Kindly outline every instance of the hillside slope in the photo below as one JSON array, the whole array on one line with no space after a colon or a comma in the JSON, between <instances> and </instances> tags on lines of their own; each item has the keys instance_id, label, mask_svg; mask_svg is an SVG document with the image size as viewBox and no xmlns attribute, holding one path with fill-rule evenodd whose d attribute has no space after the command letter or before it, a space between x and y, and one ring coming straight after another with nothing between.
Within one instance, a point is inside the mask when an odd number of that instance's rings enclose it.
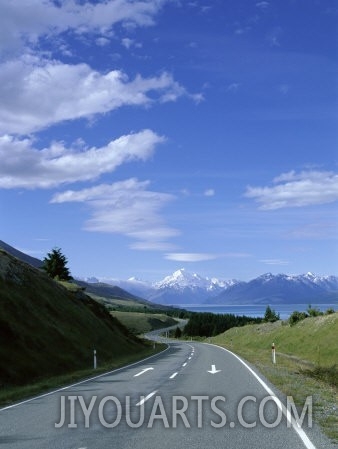
<instances>
[{"instance_id":1,"label":"hillside slope","mask_svg":"<svg viewBox=\"0 0 338 449\"><path fill-rule=\"evenodd\" d=\"M294 357L315 364L326 366L338 365L338 312L335 313L316 317L309 317L292 326L280 321L273 323L266 323L250 325L239 328L233 328L213 338L213 342L232 348L247 357L252 352L257 356L261 351L270 361L271 353L271 342L275 343L277 352L279 357Z\"/></svg>"},{"instance_id":2,"label":"hillside slope","mask_svg":"<svg viewBox=\"0 0 338 449\"><path fill-rule=\"evenodd\" d=\"M93 363L93 348L97 350L98 364L111 360L116 356L139 351L144 347L142 342L134 337L98 303L81 292L70 292L39 270L17 259L4 251L0 250L0 382L0 386L25 384L40 377L52 376L79 369L90 368Z\"/></svg>"},{"instance_id":3,"label":"hillside slope","mask_svg":"<svg viewBox=\"0 0 338 449\"><path fill-rule=\"evenodd\" d=\"M4 242L4 241L0 240L0 249L2 249L11 255L12 255L20 260L33 266L37 268L39 268L42 266L43 262L42 260L35 258L24 253L11 246Z\"/></svg>"}]
</instances>

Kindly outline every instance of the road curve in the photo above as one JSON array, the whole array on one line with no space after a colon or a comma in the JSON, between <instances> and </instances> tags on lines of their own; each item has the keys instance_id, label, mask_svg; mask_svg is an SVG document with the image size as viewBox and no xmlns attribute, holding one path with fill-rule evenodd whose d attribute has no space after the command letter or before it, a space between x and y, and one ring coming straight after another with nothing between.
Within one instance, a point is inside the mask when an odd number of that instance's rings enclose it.
<instances>
[{"instance_id":1,"label":"road curve","mask_svg":"<svg viewBox=\"0 0 338 449\"><path fill-rule=\"evenodd\" d=\"M309 408L305 408L304 419L300 426L291 426L282 410L284 406L270 386L237 356L217 346L192 342L170 342L167 349L160 354L87 381L0 410L0 445L7 449L172 449L176 448L279 449L329 449L334 448L317 428L308 428Z\"/></svg>"}]
</instances>

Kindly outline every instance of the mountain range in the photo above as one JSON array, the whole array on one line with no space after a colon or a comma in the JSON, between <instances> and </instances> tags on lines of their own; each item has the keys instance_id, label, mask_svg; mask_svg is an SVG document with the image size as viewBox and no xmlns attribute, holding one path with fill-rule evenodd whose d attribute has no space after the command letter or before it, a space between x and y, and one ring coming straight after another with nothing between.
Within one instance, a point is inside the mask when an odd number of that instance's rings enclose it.
<instances>
[{"instance_id":1,"label":"mountain range","mask_svg":"<svg viewBox=\"0 0 338 449\"><path fill-rule=\"evenodd\" d=\"M303 304L338 303L338 276L317 276L309 272L305 274L298 275L276 274L267 273L249 281L232 280L223 280L216 278L203 277L198 274L189 272L182 268L161 280L156 282L148 282L133 277L127 280L112 279L92 277L76 279L88 292L102 296L118 296L122 298L133 297L138 300L146 300L156 304L182 306L208 304L226 305L245 304ZM20 259L36 267L41 266L41 261L19 251L0 240L0 248Z\"/></svg>"},{"instance_id":2,"label":"mountain range","mask_svg":"<svg viewBox=\"0 0 338 449\"><path fill-rule=\"evenodd\" d=\"M115 279L107 279L87 278L85 282L104 282L124 289L136 296L141 297L156 303L169 305L216 304L220 305L243 304L312 303L338 302L338 276L317 276L309 272L301 275L273 274L267 273L247 282L236 280L225 280L203 277L195 273L188 272L184 269L180 269L160 281L152 283L133 278L123 281Z\"/></svg>"}]
</instances>

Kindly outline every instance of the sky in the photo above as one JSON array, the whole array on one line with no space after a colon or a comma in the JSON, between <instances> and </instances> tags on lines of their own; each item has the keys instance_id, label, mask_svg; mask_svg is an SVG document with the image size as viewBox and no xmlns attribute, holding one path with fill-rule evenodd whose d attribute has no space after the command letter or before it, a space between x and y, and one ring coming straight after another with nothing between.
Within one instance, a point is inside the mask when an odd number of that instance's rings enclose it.
<instances>
[{"instance_id":1,"label":"sky","mask_svg":"<svg viewBox=\"0 0 338 449\"><path fill-rule=\"evenodd\" d=\"M43 259L52 248L61 248L73 276L125 279L135 277L145 280L158 280L180 268L205 276L226 279L250 280L264 273L338 275L338 213L337 38L338 6L335 0L10 0L0 3L0 239L29 255Z\"/></svg>"}]
</instances>

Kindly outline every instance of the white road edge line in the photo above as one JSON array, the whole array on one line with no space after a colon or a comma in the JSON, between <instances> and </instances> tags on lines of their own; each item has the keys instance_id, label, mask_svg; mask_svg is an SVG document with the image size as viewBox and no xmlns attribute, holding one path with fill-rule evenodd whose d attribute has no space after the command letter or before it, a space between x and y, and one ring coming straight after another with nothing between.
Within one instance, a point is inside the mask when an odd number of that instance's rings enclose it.
<instances>
[{"instance_id":1,"label":"white road edge line","mask_svg":"<svg viewBox=\"0 0 338 449\"><path fill-rule=\"evenodd\" d=\"M172 379L176 377L178 373L179 372L176 372L174 373L168 378Z\"/></svg>"},{"instance_id":2,"label":"white road edge line","mask_svg":"<svg viewBox=\"0 0 338 449\"><path fill-rule=\"evenodd\" d=\"M276 395L260 377L238 356L234 353L227 349L217 345L209 343L204 343L216 347L217 347L231 354L241 362L258 381L263 387L275 402L278 407L282 412L286 418L298 435L306 447L308 449L316 449L316 448L304 431L304 430L297 426L297 424L293 418L288 415L286 407L284 405Z\"/></svg>"},{"instance_id":3,"label":"white road edge line","mask_svg":"<svg viewBox=\"0 0 338 449\"><path fill-rule=\"evenodd\" d=\"M95 376L67 386L58 389L26 400L20 402L3 408L0 408L0 412L9 409L31 402L35 400L43 398L57 393L91 381L123 370L142 363L147 360L151 359L164 353L171 348L169 344L168 347L163 351L141 360L111 371Z\"/></svg>"},{"instance_id":4,"label":"white road edge line","mask_svg":"<svg viewBox=\"0 0 338 449\"><path fill-rule=\"evenodd\" d=\"M142 405L149 399L157 393L157 390L153 391L153 392L149 394L145 397L139 402L135 405L137 406L141 406Z\"/></svg>"}]
</instances>

